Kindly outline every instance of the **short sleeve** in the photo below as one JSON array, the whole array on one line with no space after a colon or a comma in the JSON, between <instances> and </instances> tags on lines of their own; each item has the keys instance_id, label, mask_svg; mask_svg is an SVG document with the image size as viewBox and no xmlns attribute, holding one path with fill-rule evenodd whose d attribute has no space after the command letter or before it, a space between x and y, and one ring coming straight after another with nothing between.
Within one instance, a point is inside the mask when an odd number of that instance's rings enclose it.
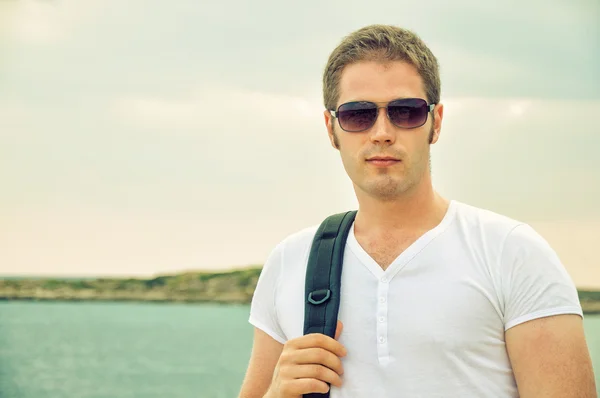
<instances>
[{"instance_id":1,"label":"short sleeve","mask_svg":"<svg viewBox=\"0 0 600 398\"><path fill-rule=\"evenodd\" d=\"M251 302L249 323L263 331L282 344L286 343L285 335L279 325L276 308L276 295L283 262L283 244L279 244L270 254L261 271Z\"/></svg>"},{"instance_id":2,"label":"short sleeve","mask_svg":"<svg viewBox=\"0 0 600 398\"><path fill-rule=\"evenodd\" d=\"M572 279L561 262L558 256L545 239L530 226L526 224L521 224L513 229L505 241L501 256L501 273L504 301L504 317L505 331L519 324L538 318L562 314L575 314L583 316L577 290Z\"/></svg>"}]
</instances>

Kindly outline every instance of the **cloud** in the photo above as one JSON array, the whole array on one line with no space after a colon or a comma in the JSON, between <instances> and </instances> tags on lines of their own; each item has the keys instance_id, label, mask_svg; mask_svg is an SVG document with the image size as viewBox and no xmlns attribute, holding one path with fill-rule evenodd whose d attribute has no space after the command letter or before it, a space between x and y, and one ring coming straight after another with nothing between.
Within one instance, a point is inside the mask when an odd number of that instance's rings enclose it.
<instances>
[{"instance_id":1,"label":"cloud","mask_svg":"<svg viewBox=\"0 0 600 398\"><path fill-rule=\"evenodd\" d=\"M36 44L48 44L57 42L65 38L68 32L68 20L58 4L52 1L26 0L18 0L12 11L12 17L8 20L9 31L9 35L21 43Z\"/></svg>"},{"instance_id":2,"label":"cloud","mask_svg":"<svg viewBox=\"0 0 600 398\"><path fill-rule=\"evenodd\" d=\"M600 68L598 24L594 20L593 4L589 4L590 13L580 2L564 3L511 4L498 8L469 1L447 3L436 0L407 10L402 2L389 2L383 7L354 7L352 1L339 8L338 18L333 20L326 14L314 12L320 4L312 0L295 8L265 0L248 3L232 0L210 3L182 0L175 6L155 0L119 2L115 0L12 0L11 17L15 51L3 60L11 67L1 90L3 96L10 95L32 102L70 102L68 106L85 101L113 97L116 93L127 91L151 99L153 94L180 96L192 85L226 85L247 91L320 97L320 79L328 55L345 34L369 22L389 22L410 27L424 37L440 60L442 75L442 97L457 97L598 98L600 85L597 72ZM564 15L562 22L556 25L556 15Z\"/></svg>"},{"instance_id":3,"label":"cloud","mask_svg":"<svg viewBox=\"0 0 600 398\"><path fill-rule=\"evenodd\" d=\"M12 1L12 5L5 7L7 33L9 37L20 44L37 45L47 45L59 43L71 37L75 28L83 25L91 18L98 16L97 11L102 7L106 7L109 1L89 0L83 2L72 0L19 0Z\"/></svg>"},{"instance_id":4,"label":"cloud","mask_svg":"<svg viewBox=\"0 0 600 398\"><path fill-rule=\"evenodd\" d=\"M543 100L534 98L487 98L469 97L444 100L445 114L440 142L433 146L434 181L440 190L450 196L481 204L499 210L508 209L512 216L536 220L600 218L596 204L600 199L600 160L592 149L600 146L600 137L589 126L589 115L600 113L600 101ZM307 184L315 189L343 189L347 181L336 152L329 146L322 118L322 107L315 98L213 88L209 91L174 98L133 96L116 103L117 114L124 123L137 126L137 134L154 132L166 140L181 134L198 139L197 146L202 155L198 160L207 177L202 179L207 189L235 197L236 189L243 190L254 186L268 196L277 196L290 189L298 196L289 203L301 203L306 198L299 187ZM217 193L212 204L217 207L222 201ZM293 181L298 185L287 185L281 181Z\"/></svg>"},{"instance_id":5,"label":"cloud","mask_svg":"<svg viewBox=\"0 0 600 398\"><path fill-rule=\"evenodd\" d=\"M211 87L200 90L192 90L189 94L178 97L168 97L135 95L123 96L114 102L112 108L114 117L131 132L132 136L161 141L187 139L187 147L173 164L178 164L184 160L183 153L195 152L193 164L197 173L186 171L178 175L195 179L200 174L202 183L209 194L204 196L204 201L207 206L217 207L230 202L233 207L238 196L244 192L257 189L262 193L257 198L256 206L263 208L264 204L260 202L261 195L280 195L286 188L280 181L294 181L299 184L308 183L319 185L327 184L327 180L339 167L328 167L335 159L335 153L329 149L323 118L323 109L317 100L298 96L221 87ZM160 173L166 182L170 177ZM157 166L148 165L152 170Z\"/></svg>"},{"instance_id":6,"label":"cloud","mask_svg":"<svg viewBox=\"0 0 600 398\"><path fill-rule=\"evenodd\" d=\"M525 100L523 101L517 101L510 104L508 114L513 117L518 117L522 116L530 109L531 109L532 102L529 100Z\"/></svg>"},{"instance_id":7,"label":"cloud","mask_svg":"<svg viewBox=\"0 0 600 398\"><path fill-rule=\"evenodd\" d=\"M593 151L600 146L600 137L594 129L588 126L593 115L600 113L600 101L543 100L522 98L506 99L470 99L449 100L445 115L440 143L433 147L434 180L442 190L453 196L497 209L507 209L515 217L538 220L557 219L600 219L600 212L596 204L600 199L600 160Z\"/></svg>"},{"instance_id":8,"label":"cloud","mask_svg":"<svg viewBox=\"0 0 600 398\"><path fill-rule=\"evenodd\" d=\"M0 101L0 138L7 138L11 137L12 139L23 138L26 130L24 127L25 122L31 115L27 107L21 104L14 102L4 101Z\"/></svg>"},{"instance_id":9,"label":"cloud","mask_svg":"<svg viewBox=\"0 0 600 398\"><path fill-rule=\"evenodd\" d=\"M248 128L263 128L271 126L297 126L308 121L321 120L323 110L318 101L298 96L221 87L196 90L185 96L174 98L166 98L136 95L126 96L116 99L113 104L113 112L118 119L141 128L175 131L200 130L204 131L242 125Z\"/></svg>"},{"instance_id":10,"label":"cloud","mask_svg":"<svg viewBox=\"0 0 600 398\"><path fill-rule=\"evenodd\" d=\"M10 214L3 216L0 232L0 274L37 275L43 274L76 275L150 275L160 272L169 272L219 266L241 266L262 262L271 249L285 232L285 228L280 221L267 218L250 222L223 216L218 222L210 222L200 214L148 211L137 209L120 210L76 205L63 203L59 206L16 209Z\"/></svg>"}]
</instances>

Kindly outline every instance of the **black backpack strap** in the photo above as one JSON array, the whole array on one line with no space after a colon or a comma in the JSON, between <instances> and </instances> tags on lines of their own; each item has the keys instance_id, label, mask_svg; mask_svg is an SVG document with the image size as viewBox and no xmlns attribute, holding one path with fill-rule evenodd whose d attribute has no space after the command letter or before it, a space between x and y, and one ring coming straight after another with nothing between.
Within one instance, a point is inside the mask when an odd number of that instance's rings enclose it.
<instances>
[{"instance_id":1,"label":"black backpack strap","mask_svg":"<svg viewBox=\"0 0 600 398\"><path fill-rule=\"evenodd\" d=\"M308 262L305 285L305 305L304 334L321 333L334 338L336 329L340 302L341 280L344 250L350 228L355 218L357 211L350 211L330 216L324 220L318 229L313 240ZM323 394L304 394L304 398L320 398L329 397L329 393Z\"/></svg>"}]
</instances>

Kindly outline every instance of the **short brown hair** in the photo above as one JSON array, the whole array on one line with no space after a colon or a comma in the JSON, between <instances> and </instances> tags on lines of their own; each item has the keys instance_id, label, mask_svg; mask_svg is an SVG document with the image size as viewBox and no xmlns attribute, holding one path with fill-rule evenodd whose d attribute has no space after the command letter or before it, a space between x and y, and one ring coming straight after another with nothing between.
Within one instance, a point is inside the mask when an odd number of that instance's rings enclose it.
<instances>
[{"instance_id":1,"label":"short brown hair","mask_svg":"<svg viewBox=\"0 0 600 398\"><path fill-rule=\"evenodd\" d=\"M340 94L339 86L343 69L348 65L361 61L404 61L413 65L417 70L423 81L424 87L429 103L438 103L440 99L440 84L439 68L437 59L426 45L416 34L409 30L389 25L371 25L362 28L345 37L330 55L323 76L323 88L324 104L327 109L332 110L336 107Z\"/></svg>"}]
</instances>

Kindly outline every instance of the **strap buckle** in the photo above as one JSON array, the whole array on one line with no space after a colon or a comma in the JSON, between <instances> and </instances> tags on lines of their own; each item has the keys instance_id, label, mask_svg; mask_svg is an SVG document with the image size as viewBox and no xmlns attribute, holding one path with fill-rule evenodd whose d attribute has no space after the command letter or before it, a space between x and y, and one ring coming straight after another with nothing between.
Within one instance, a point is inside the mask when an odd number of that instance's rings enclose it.
<instances>
[{"instance_id":1,"label":"strap buckle","mask_svg":"<svg viewBox=\"0 0 600 398\"><path fill-rule=\"evenodd\" d=\"M318 305L323 303L327 301L331 296L331 291L328 289L319 289L321 290L316 290L309 293L308 297L308 301L314 305Z\"/></svg>"}]
</instances>

